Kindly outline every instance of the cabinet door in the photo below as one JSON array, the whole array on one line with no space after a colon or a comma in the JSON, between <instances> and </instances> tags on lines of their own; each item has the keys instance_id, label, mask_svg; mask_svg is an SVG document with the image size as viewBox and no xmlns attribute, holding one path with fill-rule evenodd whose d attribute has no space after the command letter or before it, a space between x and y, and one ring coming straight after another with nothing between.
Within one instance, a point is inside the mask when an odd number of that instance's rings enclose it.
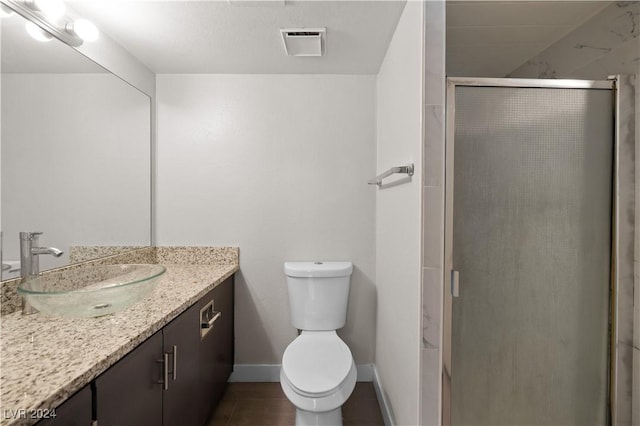
<instances>
[{"instance_id":1,"label":"cabinet door","mask_svg":"<svg viewBox=\"0 0 640 426\"><path fill-rule=\"evenodd\" d=\"M162 364L158 362L162 357L162 332L158 332L131 352L96 379L96 412L99 426L157 426L162 425L162 384L158 383L162 376Z\"/></svg>"},{"instance_id":2,"label":"cabinet door","mask_svg":"<svg viewBox=\"0 0 640 426\"><path fill-rule=\"evenodd\" d=\"M203 337L200 346L200 367L201 375L200 384L202 404L202 415L204 423L223 395L228 379L233 369L234 355L234 284L232 276L206 295L198 304L200 309L204 308L207 304L213 300L213 311L222 313L214 323L211 331Z\"/></svg>"},{"instance_id":3,"label":"cabinet door","mask_svg":"<svg viewBox=\"0 0 640 426\"><path fill-rule=\"evenodd\" d=\"M198 351L200 343L200 333L199 310L196 304L175 319L163 328L164 346L164 351L168 356L168 368L169 374L168 387L165 388L163 398L163 426L202 426L204 422L200 421L200 410L201 399L198 391L199 375L199 362Z\"/></svg>"},{"instance_id":4,"label":"cabinet door","mask_svg":"<svg viewBox=\"0 0 640 426\"><path fill-rule=\"evenodd\" d=\"M46 412L46 415L55 413L55 417L46 418L37 423L37 426L90 426L92 419L92 395L90 385L87 385L60 405L52 413Z\"/></svg>"}]
</instances>

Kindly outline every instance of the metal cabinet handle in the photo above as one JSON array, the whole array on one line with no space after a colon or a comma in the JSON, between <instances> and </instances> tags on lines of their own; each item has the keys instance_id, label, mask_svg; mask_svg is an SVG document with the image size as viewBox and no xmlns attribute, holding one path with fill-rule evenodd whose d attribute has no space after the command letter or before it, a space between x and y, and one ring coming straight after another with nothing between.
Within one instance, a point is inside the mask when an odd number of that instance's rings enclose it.
<instances>
[{"instance_id":1,"label":"metal cabinet handle","mask_svg":"<svg viewBox=\"0 0 640 426\"><path fill-rule=\"evenodd\" d=\"M164 389L168 391L169 383L169 372L168 368L169 360L169 353L164 353L163 373Z\"/></svg>"},{"instance_id":2,"label":"metal cabinet handle","mask_svg":"<svg viewBox=\"0 0 640 426\"><path fill-rule=\"evenodd\" d=\"M157 383L163 385L164 390L168 390L169 379L169 375L168 366L169 362L168 357L169 357L169 353L163 353L163 358L156 361L156 362L161 363L162 363L163 371L162 375L163 379L158 380Z\"/></svg>"},{"instance_id":3,"label":"metal cabinet handle","mask_svg":"<svg viewBox=\"0 0 640 426\"><path fill-rule=\"evenodd\" d=\"M223 312L217 311L213 311L214 314L212 318L207 321L202 320L201 327L205 329L210 328L212 328L215 322L221 317L222 313Z\"/></svg>"},{"instance_id":4,"label":"metal cabinet handle","mask_svg":"<svg viewBox=\"0 0 640 426\"><path fill-rule=\"evenodd\" d=\"M172 377L174 381L176 380L177 376L177 345L173 345L173 366Z\"/></svg>"},{"instance_id":5,"label":"metal cabinet handle","mask_svg":"<svg viewBox=\"0 0 640 426\"><path fill-rule=\"evenodd\" d=\"M173 352L165 352L162 359L156 361L163 364L163 379L157 381L158 384L163 384L164 390L168 390L169 382L169 375L171 374L173 380L175 381L177 378L177 345L173 345ZM169 370L169 356L173 356L172 369L171 373Z\"/></svg>"}]
</instances>

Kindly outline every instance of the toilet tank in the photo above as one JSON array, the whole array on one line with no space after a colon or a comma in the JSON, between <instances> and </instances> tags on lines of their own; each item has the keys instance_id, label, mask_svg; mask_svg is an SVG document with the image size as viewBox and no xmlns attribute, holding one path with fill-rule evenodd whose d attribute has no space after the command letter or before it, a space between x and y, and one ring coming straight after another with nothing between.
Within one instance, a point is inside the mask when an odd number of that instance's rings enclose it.
<instances>
[{"instance_id":1,"label":"toilet tank","mask_svg":"<svg viewBox=\"0 0 640 426\"><path fill-rule=\"evenodd\" d=\"M284 268L287 279L290 312L292 325L300 330L315 331L324 331L340 329L345 325L351 273L353 268L351 262L285 262Z\"/></svg>"}]
</instances>

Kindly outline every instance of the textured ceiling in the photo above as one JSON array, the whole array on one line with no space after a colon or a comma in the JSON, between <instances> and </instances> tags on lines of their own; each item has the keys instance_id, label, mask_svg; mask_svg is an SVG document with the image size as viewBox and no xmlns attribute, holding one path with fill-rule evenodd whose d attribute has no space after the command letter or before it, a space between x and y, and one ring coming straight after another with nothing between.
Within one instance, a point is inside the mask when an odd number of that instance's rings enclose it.
<instances>
[{"instance_id":1,"label":"textured ceiling","mask_svg":"<svg viewBox=\"0 0 640 426\"><path fill-rule=\"evenodd\" d=\"M378 72L404 6L405 1L229 1L145 1L123 0L86 0L68 2L69 6L81 15L94 21L98 27L135 56L156 73L312 73L343 74L374 74ZM326 55L322 57L289 57L285 55L279 29L287 27L327 27Z\"/></svg>"},{"instance_id":2,"label":"textured ceiling","mask_svg":"<svg viewBox=\"0 0 640 426\"><path fill-rule=\"evenodd\" d=\"M401 1L353 1L223 0L217 1L77 0L66 3L76 12L92 20L106 33L157 73L300 73L377 74L405 3ZM447 73L451 76L503 77L585 22L612 2L588 1L449 1L447 5ZM2 20L3 72L98 72L97 68L83 57L55 41L45 44L35 43L26 36L16 17ZM326 55L322 57L289 57L285 55L279 30L284 27L327 27ZM7 66L6 57L10 58L15 67ZM44 62L50 67L38 71ZM32 58L48 58L37 63Z\"/></svg>"},{"instance_id":3,"label":"textured ceiling","mask_svg":"<svg viewBox=\"0 0 640 426\"><path fill-rule=\"evenodd\" d=\"M582 24L612 2L590 1L455 1L448 0L447 5L447 75L452 76L483 77L503 77Z\"/></svg>"}]
</instances>

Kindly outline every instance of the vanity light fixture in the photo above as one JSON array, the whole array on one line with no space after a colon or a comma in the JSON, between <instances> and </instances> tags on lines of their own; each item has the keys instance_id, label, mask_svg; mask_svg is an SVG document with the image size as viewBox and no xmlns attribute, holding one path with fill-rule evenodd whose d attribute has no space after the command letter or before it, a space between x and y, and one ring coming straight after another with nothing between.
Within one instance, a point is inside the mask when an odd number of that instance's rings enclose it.
<instances>
[{"instance_id":1,"label":"vanity light fixture","mask_svg":"<svg viewBox=\"0 0 640 426\"><path fill-rule=\"evenodd\" d=\"M4 18L12 16L14 14L13 10L3 4L0 4L0 18Z\"/></svg>"},{"instance_id":2,"label":"vanity light fixture","mask_svg":"<svg viewBox=\"0 0 640 426\"><path fill-rule=\"evenodd\" d=\"M66 7L62 0L0 0L2 16L15 12L27 19L26 29L30 36L41 42L48 41L55 37L72 47L79 47L85 42L91 42L97 40L99 36L99 31L95 25L87 19L81 18L73 19L74 14L69 15L65 14Z\"/></svg>"},{"instance_id":3,"label":"vanity light fixture","mask_svg":"<svg viewBox=\"0 0 640 426\"><path fill-rule=\"evenodd\" d=\"M66 9L64 2L61 0L26 0L25 4L32 9L42 12L48 19L52 21L56 21L63 17Z\"/></svg>"},{"instance_id":4,"label":"vanity light fixture","mask_svg":"<svg viewBox=\"0 0 640 426\"><path fill-rule=\"evenodd\" d=\"M34 39L41 42L48 42L52 40L53 36L48 33L40 27L32 22L28 20L25 24L25 28L28 34Z\"/></svg>"},{"instance_id":5,"label":"vanity light fixture","mask_svg":"<svg viewBox=\"0 0 640 426\"><path fill-rule=\"evenodd\" d=\"M72 22L67 23L65 27L66 31L73 35L77 35L79 37L84 41L91 42L97 40L99 36L99 31L95 25L90 21L84 18L80 18Z\"/></svg>"}]
</instances>

